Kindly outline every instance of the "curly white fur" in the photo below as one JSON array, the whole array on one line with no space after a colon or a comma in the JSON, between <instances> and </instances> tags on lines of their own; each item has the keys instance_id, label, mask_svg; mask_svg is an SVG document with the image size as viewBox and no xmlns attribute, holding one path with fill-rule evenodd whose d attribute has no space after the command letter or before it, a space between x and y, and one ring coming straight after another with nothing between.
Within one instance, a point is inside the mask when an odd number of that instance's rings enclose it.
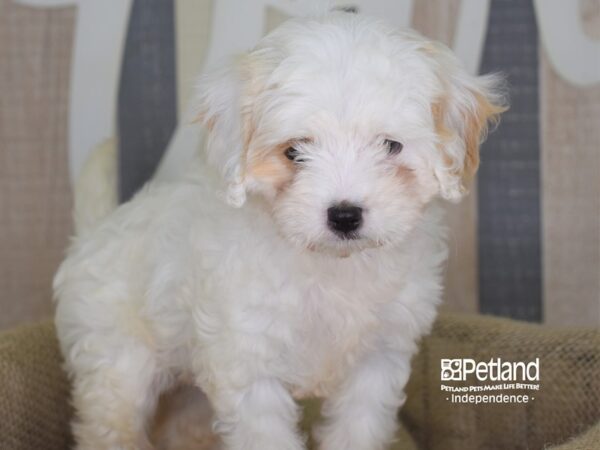
<instances>
[{"instance_id":1,"label":"curly white fur","mask_svg":"<svg viewBox=\"0 0 600 450\"><path fill-rule=\"evenodd\" d=\"M315 434L324 450L382 450L394 436L396 411L404 401L403 392L418 339L430 329L441 294L442 266L447 256L438 198L456 199L463 193L462 180L476 169L478 145L488 123L503 110L496 77L470 77L446 48L409 31L398 31L376 20L339 12L319 19L290 20L229 66L200 80L199 116L210 131L206 152L209 165L196 164L185 181L149 186L96 227L75 240L55 279L58 335L74 385L73 398L77 414L74 430L79 449L151 449L145 426L160 393L180 381L190 381L207 393L216 415L215 426L227 449L264 450L303 449L305 440L296 429L299 414L294 398L316 395L325 397L324 422ZM355 239L342 239L327 228L326 208L342 201L361 206L364 221ZM303 158L294 164L283 153L292 144ZM387 152L386 139L404 144L399 155Z\"/></svg>"}]
</instances>

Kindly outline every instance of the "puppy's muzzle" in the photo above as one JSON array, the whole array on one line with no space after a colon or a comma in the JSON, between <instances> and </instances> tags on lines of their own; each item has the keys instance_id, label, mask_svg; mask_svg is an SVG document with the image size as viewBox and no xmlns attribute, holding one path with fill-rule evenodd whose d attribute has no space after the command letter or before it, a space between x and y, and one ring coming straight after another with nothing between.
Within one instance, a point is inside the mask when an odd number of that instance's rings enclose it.
<instances>
[{"instance_id":1,"label":"puppy's muzzle","mask_svg":"<svg viewBox=\"0 0 600 450\"><path fill-rule=\"evenodd\" d=\"M340 203L327 209L328 226L332 231L340 237L346 239L354 239L358 237L356 232L361 226L363 221L362 208L357 206L345 203Z\"/></svg>"}]
</instances>

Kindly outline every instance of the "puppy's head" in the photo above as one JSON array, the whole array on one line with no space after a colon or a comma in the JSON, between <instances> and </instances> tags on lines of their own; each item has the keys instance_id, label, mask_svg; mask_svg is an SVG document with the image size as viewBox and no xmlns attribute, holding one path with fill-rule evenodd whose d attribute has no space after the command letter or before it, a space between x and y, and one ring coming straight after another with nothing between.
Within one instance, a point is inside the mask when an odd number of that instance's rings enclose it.
<instances>
[{"instance_id":1,"label":"puppy's head","mask_svg":"<svg viewBox=\"0 0 600 450\"><path fill-rule=\"evenodd\" d=\"M345 255L365 248L397 244L414 228L425 206L436 196L456 201L465 193L464 182L477 170L479 145L488 127L505 108L499 89L499 79L493 76L474 77L466 73L449 50L414 33L397 31L377 21L355 15L339 13L320 19L289 21L263 39L255 49L242 56L228 67L204 77L200 83L200 118L209 130L207 159L220 170L228 185L228 202L240 207L248 195L260 195L267 199L274 220L283 236L293 243L315 250Z\"/></svg>"}]
</instances>

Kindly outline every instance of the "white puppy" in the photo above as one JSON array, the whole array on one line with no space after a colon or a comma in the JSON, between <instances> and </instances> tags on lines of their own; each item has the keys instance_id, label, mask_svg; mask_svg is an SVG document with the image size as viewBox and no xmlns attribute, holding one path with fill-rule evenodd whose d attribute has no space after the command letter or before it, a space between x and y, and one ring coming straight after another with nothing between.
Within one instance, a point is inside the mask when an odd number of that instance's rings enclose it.
<instances>
[{"instance_id":1,"label":"white puppy","mask_svg":"<svg viewBox=\"0 0 600 450\"><path fill-rule=\"evenodd\" d=\"M151 185L93 229L77 237L54 282L58 304L56 319L61 346L74 384L73 399L77 415L74 430L79 449L151 449L144 427L160 393L183 379L193 382L206 393L216 413L215 426L228 449L293 450L304 449L304 439L296 429L299 413L294 398L323 395L325 421L315 434L324 450L382 450L392 438L417 340L430 329L441 294L441 281L446 252L438 198L458 200L464 192L463 181L477 168L479 143L488 126L504 109L496 76L473 77L466 73L448 49L409 31L398 31L376 20L339 12L322 18L289 21L227 67L200 81L200 118L209 130L206 165L199 164L185 181L167 185Z\"/></svg>"}]
</instances>

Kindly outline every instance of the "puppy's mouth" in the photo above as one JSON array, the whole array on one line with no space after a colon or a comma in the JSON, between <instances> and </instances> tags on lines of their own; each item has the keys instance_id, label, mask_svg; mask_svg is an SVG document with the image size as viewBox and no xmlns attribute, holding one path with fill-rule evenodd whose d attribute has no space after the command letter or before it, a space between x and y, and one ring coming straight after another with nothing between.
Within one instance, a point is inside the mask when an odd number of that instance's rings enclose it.
<instances>
[{"instance_id":1,"label":"puppy's mouth","mask_svg":"<svg viewBox=\"0 0 600 450\"><path fill-rule=\"evenodd\" d=\"M361 239L361 234L357 231L349 232L333 231L333 234L339 239L343 241L348 241L357 240Z\"/></svg>"},{"instance_id":2,"label":"puppy's mouth","mask_svg":"<svg viewBox=\"0 0 600 450\"><path fill-rule=\"evenodd\" d=\"M341 235L337 233L332 233L334 236L325 242L312 242L305 247L310 251L327 254L338 257L343 258L351 256L352 254L359 253L365 250L382 247L384 243L380 241L373 240L362 235L358 231L351 233L345 233Z\"/></svg>"}]
</instances>

